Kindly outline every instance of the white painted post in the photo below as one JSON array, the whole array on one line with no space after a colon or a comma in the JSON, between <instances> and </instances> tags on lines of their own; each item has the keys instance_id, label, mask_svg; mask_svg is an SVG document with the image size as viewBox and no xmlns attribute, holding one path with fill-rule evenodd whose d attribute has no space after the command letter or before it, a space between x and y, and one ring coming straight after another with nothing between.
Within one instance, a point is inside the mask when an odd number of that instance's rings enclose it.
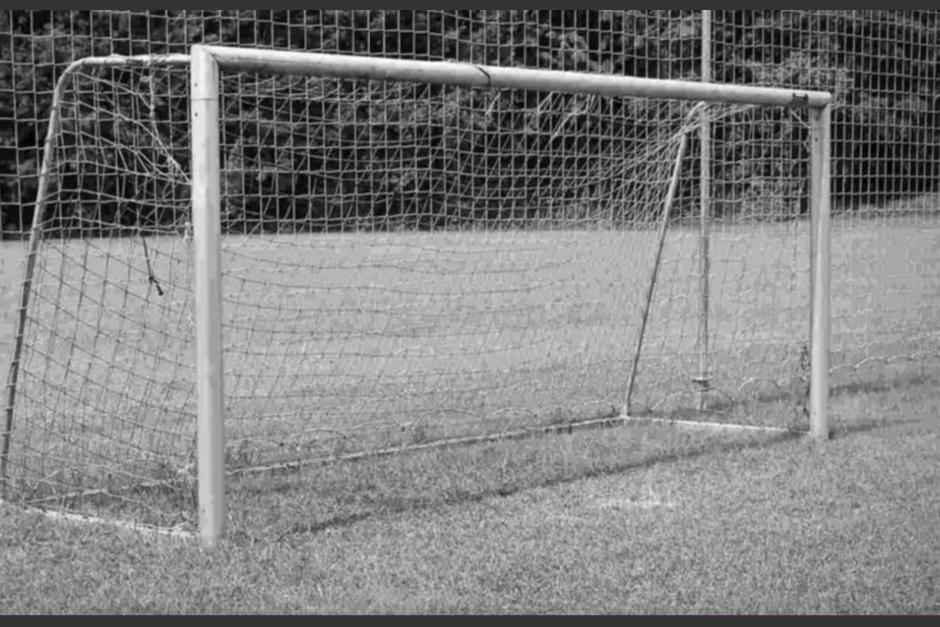
<instances>
[{"instance_id":1,"label":"white painted post","mask_svg":"<svg viewBox=\"0 0 940 627\"><path fill-rule=\"evenodd\" d=\"M699 410L704 410L706 406L707 393L709 389L709 314L710 236L709 232L711 155L710 141L711 131L708 107L702 107L700 114L700 195L699 280L700 303L698 337L698 373L693 379L699 390ZM706 83L711 82L711 10L702 10L701 31L701 82Z\"/></svg>"},{"instance_id":2,"label":"white painted post","mask_svg":"<svg viewBox=\"0 0 940 627\"><path fill-rule=\"evenodd\" d=\"M197 430L199 533L205 544L213 547L223 535L225 526L223 364L221 327L220 215L219 104L219 69L215 60L202 46L196 45L191 48L191 111L193 244L195 251L195 301L196 367L198 398L198 426Z\"/></svg>"},{"instance_id":3,"label":"white painted post","mask_svg":"<svg viewBox=\"0 0 940 627\"><path fill-rule=\"evenodd\" d=\"M810 416L809 436L823 441L829 437L828 414L829 384L830 316L830 263L831 259L830 238L830 171L831 109L828 105L810 108L811 176L810 186L811 238L811 360L809 410Z\"/></svg>"}]
</instances>

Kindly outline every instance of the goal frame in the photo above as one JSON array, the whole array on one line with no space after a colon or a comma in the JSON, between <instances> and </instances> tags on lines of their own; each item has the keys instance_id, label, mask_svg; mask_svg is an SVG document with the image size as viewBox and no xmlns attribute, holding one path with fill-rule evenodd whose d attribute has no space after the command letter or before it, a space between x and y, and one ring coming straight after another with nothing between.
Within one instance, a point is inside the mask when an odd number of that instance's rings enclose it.
<instances>
[{"instance_id":1,"label":"goal frame","mask_svg":"<svg viewBox=\"0 0 940 627\"><path fill-rule=\"evenodd\" d=\"M831 95L827 92L634 77L592 73L491 66L463 62L402 60L389 58L193 44L188 55L148 55L137 57L90 57L73 62L57 81L45 144L33 229L29 241L25 284L28 288L39 237L36 225L41 219L50 161L53 152L62 87L67 76L84 66L159 65L190 67L191 192L197 409L197 469L198 533L205 545L214 546L224 537L226 525L224 371L222 334L221 235L220 83L222 71L256 72L273 75L292 75L489 88L522 89L566 93L805 108L809 113L810 165L810 304L808 338L810 346L809 436L820 441L828 438L830 315L830 221ZM0 479L5 479L23 324L28 302L28 289L24 289L19 309L20 317L7 386L7 398L0 463ZM632 419L626 405L618 418Z\"/></svg>"},{"instance_id":2,"label":"goal frame","mask_svg":"<svg viewBox=\"0 0 940 627\"><path fill-rule=\"evenodd\" d=\"M193 242L195 249L195 311L198 390L198 426L197 431L199 534L206 545L216 544L225 533L223 359L221 321L222 295L220 273L221 178L219 124L220 75L223 70L446 85L488 88L508 88L575 93L809 108L810 123L811 308L810 317L810 437L828 439L828 390L830 315L830 191L831 93L822 92L507 67L440 61L423 61L292 51L278 51L194 44L190 50Z\"/></svg>"}]
</instances>

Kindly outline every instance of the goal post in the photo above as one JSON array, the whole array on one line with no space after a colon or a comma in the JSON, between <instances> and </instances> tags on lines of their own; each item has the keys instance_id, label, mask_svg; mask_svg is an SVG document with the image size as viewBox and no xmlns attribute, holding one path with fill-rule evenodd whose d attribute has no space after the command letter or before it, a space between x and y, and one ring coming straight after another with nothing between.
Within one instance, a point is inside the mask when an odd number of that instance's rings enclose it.
<instances>
[{"instance_id":1,"label":"goal post","mask_svg":"<svg viewBox=\"0 0 940 627\"><path fill-rule=\"evenodd\" d=\"M692 376L700 372L701 273L694 253L701 226L709 232L709 379L728 400L754 394L755 380L787 391L783 410L767 419L776 428L827 438L829 310L829 93L472 64L198 45L187 55L91 58L75 62L57 83L34 215L0 436L0 483L4 498L29 505L132 518L144 524L197 530L206 544L217 544L231 522L241 474L618 422L645 429L643 420L672 412L674 392L694 395L698 424L713 424ZM712 171L732 180L730 190L713 181L710 223L702 225L694 169L701 120L711 125ZM748 400L716 407L727 424L764 428ZM798 212L809 195L810 220Z\"/></svg>"},{"instance_id":2,"label":"goal post","mask_svg":"<svg viewBox=\"0 0 940 627\"><path fill-rule=\"evenodd\" d=\"M198 264L196 313L200 338L198 345L200 410L199 423L199 459L201 535L208 544L216 541L224 531L224 462L220 441L224 423L222 398L221 297L218 278L218 228L220 175L218 157L217 83L220 70L386 81L400 81L485 88L507 88L554 92L809 108L811 112L811 184L812 260L811 329L810 434L816 438L827 438L829 275L829 191L830 93L821 92L680 81L457 63L195 45L192 50L193 107L192 111L194 240Z\"/></svg>"},{"instance_id":3,"label":"goal post","mask_svg":"<svg viewBox=\"0 0 940 627\"><path fill-rule=\"evenodd\" d=\"M810 110L810 169L811 173L810 192L812 279L811 301L812 313L810 327L811 338L810 425L810 434L817 439L826 439L829 435L827 407L829 396L829 360L831 316L830 289L831 263L830 208L831 109L828 105Z\"/></svg>"},{"instance_id":4,"label":"goal post","mask_svg":"<svg viewBox=\"0 0 940 627\"><path fill-rule=\"evenodd\" d=\"M194 276L198 411L197 443L199 530L204 541L209 544L215 543L224 531L225 501L224 478L224 410L223 381L221 257L220 241L221 217L220 207L221 187L219 152L219 68L212 56L199 45L192 48L191 70L192 164L192 217L195 258Z\"/></svg>"}]
</instances>

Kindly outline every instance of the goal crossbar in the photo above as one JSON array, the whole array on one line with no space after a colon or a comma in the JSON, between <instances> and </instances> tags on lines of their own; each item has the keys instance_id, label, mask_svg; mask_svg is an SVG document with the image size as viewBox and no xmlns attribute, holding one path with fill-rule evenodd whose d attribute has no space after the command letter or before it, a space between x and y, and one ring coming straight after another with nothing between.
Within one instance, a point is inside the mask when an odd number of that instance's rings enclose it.
<instances>
[{"instance_id":1,"label":"goal crossbar","mask_svg":"<svg viewBox=\"0 0 940 627\"><path fill-rule=\"evenodd\" d=\"M825 107L831 102L831 94L823 91L799 90L635 77L619 75L492 66L464 62L426 61L305 52L281 51L215 46L193 46L192 54L209 54L221 70L233 70L277 74L299 74L324 77L422 83L488 88L505 88L614 96L623 96L776 106Z\"/></svg>"}]
</instances>

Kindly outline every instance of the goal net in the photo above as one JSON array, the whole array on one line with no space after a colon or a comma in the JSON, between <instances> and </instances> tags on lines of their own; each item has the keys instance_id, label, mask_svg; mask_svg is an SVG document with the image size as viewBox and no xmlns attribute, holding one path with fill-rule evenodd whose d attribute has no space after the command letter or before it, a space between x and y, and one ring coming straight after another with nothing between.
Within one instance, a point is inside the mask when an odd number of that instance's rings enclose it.
<instances>
[{"instance_id":1,"label":"goal net","mask_svg":"<svg viewBox=\"0 0 940 627\"><path fill-rule=\"evenodd\" d=\"M808 428L811 339L811 190L811 106L825 105L824 94L740 88L699 92L695 84L439 63L420 63L215 48L213 98L190 97L189 57L104 58L75 63L59 82L34 222L4 416L2 480L6 499L168 525L195 523L197 468L207 466L196 425L217 394L224 414L223 467L230 474L556 429L580 424L651 417L803 430ZM714 131L710 213L700 213L698 131L704 118ZM209 112L212 133L196 132L193 120ZM775 411L752 411L752 402L774 403ZM212 324L220 343L199 338Z\"/></svg>"}]
</instances>

